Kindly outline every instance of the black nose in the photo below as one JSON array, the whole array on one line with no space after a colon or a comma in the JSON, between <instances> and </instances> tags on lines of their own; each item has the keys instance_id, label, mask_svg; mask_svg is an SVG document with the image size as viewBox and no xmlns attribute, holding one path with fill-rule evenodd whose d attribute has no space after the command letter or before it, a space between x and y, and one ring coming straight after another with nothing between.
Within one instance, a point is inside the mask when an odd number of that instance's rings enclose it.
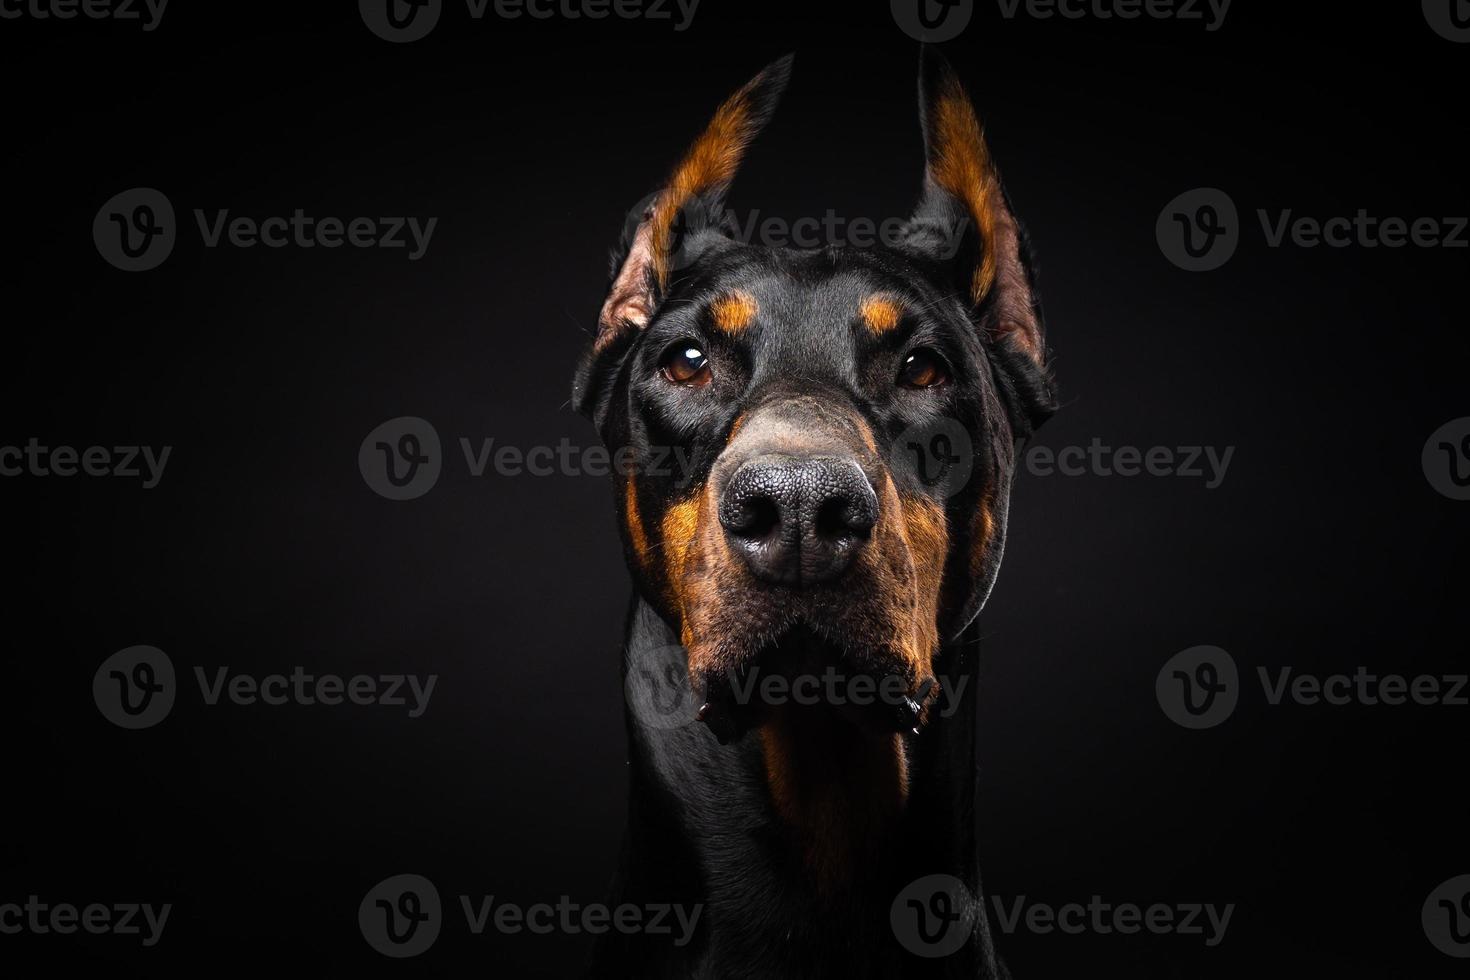
<instances>
[{"instance_id":1,"label":"black nose","mask_svg":"<svg viewBox=\"0 0 1470 980\"><path fill-rule=\"evenodd\" d=\"M877 498L865 474L854 460L834 457L800 457L765 455L746 461L733 473L722 494L718 516L732 546L743 555L753 574L766 581L789 586L807 586L834 579L843 572L866 541L878 517Z\"/></svg>"}]
</instances>

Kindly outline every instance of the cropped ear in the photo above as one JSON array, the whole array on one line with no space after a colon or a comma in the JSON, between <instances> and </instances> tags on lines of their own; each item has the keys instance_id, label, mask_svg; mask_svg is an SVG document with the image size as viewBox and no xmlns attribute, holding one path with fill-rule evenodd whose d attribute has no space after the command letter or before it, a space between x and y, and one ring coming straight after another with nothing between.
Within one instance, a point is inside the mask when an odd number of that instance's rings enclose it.
<instances>
[{"instance_id":1,"label":"cropped ear","mask_svg":"<svg viewBox=\"0 0 1470 980\"><path fill-rule=\"evenodd\" d=\"M930 260L943 263L980 318L982 325L993 340L1011 339L1016 349L1041 368L1046 360L1040 305L1036 296L1026 235L1012 212L970 98L946 58L926 45L921 54L920 105L926 156L925 189L909 228L908 245Z\"/></svg>"},{"instance_id":2,"label":"cropped ear","mask_svg":"<svg viewBox=\"0 0 1470 980\"><path fill-rule=\"evenodd\" d=\"M725 196L748 146L770 118L789 79L793 56L788 55L766 68L720 106L702 134L693 143L662 189L648 199L615 256L612 284L600 315L595 349L601 350L618 338L647 326L670 287L670 275L689 261L691 241L700 234L720 229Z\"/></svg>"}]
</instances>

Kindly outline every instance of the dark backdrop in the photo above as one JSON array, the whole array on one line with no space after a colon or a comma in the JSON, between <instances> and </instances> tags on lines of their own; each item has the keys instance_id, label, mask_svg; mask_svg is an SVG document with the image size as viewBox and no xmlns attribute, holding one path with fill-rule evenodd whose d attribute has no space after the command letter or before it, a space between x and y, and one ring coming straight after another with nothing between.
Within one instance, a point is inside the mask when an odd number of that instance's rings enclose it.
<instances>
[{"instance_id":1,"label":"dark backdrop","mask_svg":"<svg viewBox=\"0 0 1470 980\"><path fill-rule=\"evenodd\" d=\"M142 975L177 969L571 976L588 949L586 937L472 936L453 926L418 960L384 960L357 931L357 905L373 884L397 872L427 875L445 897L599 901L616 861L626 779L618 651L627 587L605 478L470 475L457 442L590 447L596 436L567 406L571 370L602 302L607 252L631 203L651 189L722 96L778 54L798 52L794 85L731 199L738 214L901 217L915 198L922 165L913 92L917 47L879 2L817 6L704 0L688 30L646 20L471 20L455 2L425 40L391 45L368 32L353 5L179 3L152 32L114 21L0 20L4 105L4 328L0 445L173 447L162 481L25 475L0 479L7 618L0 901L174 903L157 947L119 936L0 935L0 967L36 957ZM1009 934L1000 943L1019 978L1127 972L1143 977L1459 975L1464 966L1429 945L1419 915L1430 890L1469 869L1464 707L1268 704L1255 671L1463 673L1467 505L1435 491L1420 463L1425 439L1466 407L1465 248L1268 248L1254 211L1442 218L1469 213L1462 144L1469 49L1431 31L1417 3L1375 10L1237 1L1218 31L1194 21L1006 18L987 2L946 50L975 93L1016 205L1035 236L1064 410L1040 434L1042 446L1236 447L1226 478L1020 475L1006 563L984 618L981 848L988 892L1034 902L1236 903L1224 942L1179 935ZM265 674L301 666L314 673L439 675L429 708L205 705L192 668ZM192 209L236 215L437 216L429 250L204 248ZM177 704L158 726L127 732L102 716L90 690L103 659L136 643L165 650L181 677ZM1173 654L1204 643L1227 649L1241 669L1240 707L1218 727L1187 731L1160 710L1154 678ZM132 187L157 187L178 211L178 244L159 268L130 274L104 262L90 231L103 202ZM1242 216L1239 251L1214 272L1183 272L1160 251L1154 225L1166 202L1197 186L1225 190ZM372 428L401 415L428 419L443 440L443 475L418 500L385 500L358 473L358 448Z\"/></svg>"}]
</instances>

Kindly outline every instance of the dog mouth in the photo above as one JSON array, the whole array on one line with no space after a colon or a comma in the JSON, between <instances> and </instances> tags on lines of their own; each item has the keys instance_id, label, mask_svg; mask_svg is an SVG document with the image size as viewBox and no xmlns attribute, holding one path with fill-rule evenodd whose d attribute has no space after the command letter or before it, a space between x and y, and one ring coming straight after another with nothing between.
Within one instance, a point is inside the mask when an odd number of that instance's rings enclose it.
<instances>
[{"instance_id":1,"label":"dog mouth","mask_svg":"<svg viewBox=\"0 0 1470 980\"><path fill-rule=\"evenodd\" d=\"M797 623L756 649L733 669L701 671L693 680L702 703L697 718L708 726L721 744L728 744L748 732L784 717L870 735L919 734L938 688L934 677L915 677L911 664L900 655L854 650L853 646L805 623Z\"/></svg>"}]
</instances>

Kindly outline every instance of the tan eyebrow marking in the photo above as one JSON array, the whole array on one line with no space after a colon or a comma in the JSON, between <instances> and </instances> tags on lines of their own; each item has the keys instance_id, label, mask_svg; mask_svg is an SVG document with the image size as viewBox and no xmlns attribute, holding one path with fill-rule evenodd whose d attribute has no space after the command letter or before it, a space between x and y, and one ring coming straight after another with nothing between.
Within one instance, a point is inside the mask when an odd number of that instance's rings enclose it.
<instances>
[{"instance_id":1,"label":"tan eyebrow marking","mask_svg":"<svg viewBox=\"0 0 1470 980\"><path fill-rule=\"evenodd\" d=\"M750 294L739 290L732 290L713 301L709 307L716 327L728 334L737 334L746 328L753 322L759 311L758 303Z\"/></svg>"},{"instance_id":2,"label":"tan eyebrow marking","mask_svg":"<svg viewBox=\"0 0 1470 980\"><path fill-rule=\"evenodd\" d=\"M871 333L880 335L897 327L902 318L904 311L902 302L893 296L881 293L868 296L860 304L859 315Z\"/></svg>"}]
</instances>

